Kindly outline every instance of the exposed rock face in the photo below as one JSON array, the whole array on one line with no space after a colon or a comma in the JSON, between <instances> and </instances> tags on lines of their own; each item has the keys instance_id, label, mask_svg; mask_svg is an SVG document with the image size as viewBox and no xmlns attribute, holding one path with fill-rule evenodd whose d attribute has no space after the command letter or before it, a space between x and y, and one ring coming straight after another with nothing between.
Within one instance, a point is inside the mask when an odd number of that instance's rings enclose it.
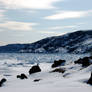
<instances>
[{"instance_id":1,"label":"exposed rock face","mask_svg":"<svg viewBox=\"0 0 92 92\"><path fill-rule=\"evenodd\" d=\"M41 70L39 66L37 65L33 66L29 71L29 74L38 73L36 72L41 72Z\"/></svg>"},{"instance_id":2,"label":"exposed rock face","mask_svg":"<svg viewBox=\"0 0 92 92\"><path fill-rule=\"evenodd\" d=\"M56 60L58 61L55 60L51 67L53 68L57 67L61 65L65 65L63 64L67 61L63 60Z\"/></svg>"},{"instance_id":3,"label":"exposed rock face","mask_svg":"<svg viewBox=\"0 0 92 92\"><path fill-rule=\"evenodd\" d=\"M87 67L92 64L90 61L92 58L92 57L85 57L83 58L81 60L81 58L76 61L75 60L75 64L82 64L82 67Z\"/></svg>"},{"instance_id":4,"label":"exposed rock face","mask_svg":"<svg viewBox=\"0 0 92 92\"><path fill-rule=\"evenodd\" d=\"M92 85L92 72L91 75L87 83Z\"/></svg>"},{"instance_id":5,"label":"exposed rock face","mask_svg":"<svg viewBox=\"0 0 92 92\"><path fill-rule=\"evenodd\" d=\"M2 85L7 81L4 77L3 79L1 79L0 83L0 87L4 86Z\"/></svg>"},{"instance_id":6,"label":"exposed rock face","mask_svg":"<svg viewBox=\"0 0 92 92\"><path fill-rule=\"evenodd\" d=\"M20 74L22 75L17 75L17 78L23 79L27 79L27 76L24 74Z\"/></svg>"}]
</instances>

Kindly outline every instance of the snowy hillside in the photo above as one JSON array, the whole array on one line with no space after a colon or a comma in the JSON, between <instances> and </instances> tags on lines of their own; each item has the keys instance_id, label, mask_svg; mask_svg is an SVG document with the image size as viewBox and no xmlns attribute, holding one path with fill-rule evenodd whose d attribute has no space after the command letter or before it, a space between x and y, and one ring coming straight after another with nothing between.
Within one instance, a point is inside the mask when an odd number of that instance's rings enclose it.
<instances>
[{"instance_id":1,"label":"snowy hillside","mask_svg":"<svg viewBox=\"0 0 92 92\"><path fill-rule=\"evenodd\" d=\"M41 52L45 53L46 52L51 53L55 52L53 53L57 52L66 53L66 52L73 53L87 53L91 51L92 51L91 48L92 50L92 31L76 31L78 32L69 33L62 36L57 36L44 39L32 44L28 46L27 45L25 49L24 47L21 51L20 49L20 52L39 52L37 53Z\"/></svg>"},{"instance_id":2,"label":"snowy hillside","mask_svg":"<svg viewBox=\"0 0 92 92\"><path fill-rule=\"evenodd\" d=\"M68 53L66 52L71 53L87 53L92 52L92 30L87 30L89 31L80 31L74 32L59 36L49 37L36 42L31 44L12 44L4 46L1 46L0 48L0 52L14 52L29 53L54 53L58 52L63 53Z\"/></svg>"}]
</instances>

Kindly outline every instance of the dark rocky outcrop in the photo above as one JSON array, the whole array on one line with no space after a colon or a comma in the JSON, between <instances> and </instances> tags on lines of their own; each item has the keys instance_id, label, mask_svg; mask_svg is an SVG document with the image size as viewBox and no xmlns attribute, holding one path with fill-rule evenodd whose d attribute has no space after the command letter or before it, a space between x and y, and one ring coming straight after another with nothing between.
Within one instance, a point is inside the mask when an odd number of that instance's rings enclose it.
<instances>
[{"instance_id":1,"label":"dark rocky outcrop","mask_svg":"<svg viewBox=\"0 0 92 92\"><path fill-rule=\"evenodd\" d=\"M17 75L17 78L23 79L27 79L27 76L24 74L20 74L22 75Z\"/></svg>"},{"instance_id":2,"label":"dark rocky outcrop","mask_svg":"<svg viewBox=\"0 0 92 92\"><path fill-rule=\"evenodd\" d=\"M38 82L42 79L35 79L34 82Z\"/></svg>"},{"instance_id":3,"label":"dark rocky outcrop","mask_svg":"<svg viewBox=\"0 0 92 92\"><path fill-rule=\"evenodd\" d=\"M36 72L41 72L41 70L39 66L37 65L33 66L32 67L29 71L29 74L38 73Z\"/></svg>"},{"instance_id":4,"label":"dark rocky outcrop","mask_svg":"<svg viewBox=\"0 0 92 92\"><path fill-rule=\"evenodd\" d=\"M92 72L91 75L88 81L86 82L91 85L92 85Z\"/></svg>"},{"instance_id":5,"label":"dark rocky outcrop","mask_svg":"<svg viewBox=\"0 0 92 92\"><path fill-rule=\"evenodd\" d=\"M1 79L0 83L0 87L4 86L2 85L7 81L4 77L3 79Z\"/></svg>"},{"instance_id":6,"label":"dark rocky outcrop","mask_svg":"<svg viewBox=\"0 0 92 92\"><path fill-rule=\"evenodd\" d=\"M21 78L21 75L17 75L17 78Z\"/></svg>"},{"instance_id":7,"label":"dark rocky outcrop","mask_svg":"<svg viewBox=\"0 0 92 92\"><path fill-rule=\"evenodd\" d=\"M65 71L65 69L63 68L57 68L53 70L52 69L51 74L53 72L64 73Z\"/></svg>"},{"instance_id":8,"label":"dark rocky outcrop","mask_svg":"<svg viewBox=\"0 0 92 92\"><path fill-rule=\"evenodd\" d=\"M90 61L92 57L86 57L82 58L81 60L81 58L76 61L75 60L75 64L82 64L82 67L87 67L92 64Z\"/></svg>"},{"instance_id":9,"label":"dark rocky outcrop","mask_svg":"<svg viewBox=\"0 0 92 92\"><path fill-rule=\"evenodd\" d=\"M53 67L51 68L57 67L61 65L65 65L63 64L67 61L63 60L56 60L58 61L55 60L51 67Z\"/></svg>"}]
</instances>

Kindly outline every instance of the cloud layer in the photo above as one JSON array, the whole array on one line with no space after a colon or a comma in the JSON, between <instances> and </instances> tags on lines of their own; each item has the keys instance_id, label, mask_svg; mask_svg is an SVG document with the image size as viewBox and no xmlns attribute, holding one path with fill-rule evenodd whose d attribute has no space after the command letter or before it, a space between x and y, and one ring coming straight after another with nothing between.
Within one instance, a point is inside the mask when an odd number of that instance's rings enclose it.
<instances>
[{"instance_id":1,"label":"cloud layer","mask_svg":"<svg viewBox=\"0 0 92 92\"><path fill-rule=\"evenodd\" d=\"M0 10L0 17L3 17L4 15L5 10Z\"/></svg>"},{"instance_id":2,"label":"cloud layer","mask_svg":"<svg viewBox=\"0 0 92 92\"><path fill-rule=\"evenodd\" d=\"M4 13L7 11L1 9L0 12L0 22L4 20L5 18L6 20L5 15Z\"/></svg>"},{"instance_id":3,"label":"cloud layer","mask_svg":"<svg viewBox=\"0 0 92 92\"><path fill-rule=\"evenodd\" d=\"M11 21L7 21L3 23L0 23L0 28L5 29L12 30L16 30L23 31L32 30L32 27L38 24L34 23L29 23L21 22Z\"/></svg>"},{"instance_id":4,"label":"cloud layer","mask_svg":"<svg viewBox=\"0 0 92 92\"><path fill-rule=\"evenodd\" d=\"M58 13L54 14L50 16L46 16L45 19L53 20L66 19L74 18L78 18L82 17L87 16L91 13L92 13L92 10L88 10L90 11L62 11Z\"/></svg>"},{"instance_id":5,"label":"cloud layer","mask_svg":"<svg viewBox=\"0 0 92 92\"><path fill-rule=\"evenodd\" d=\"M69 28L67 29L72 28L76 28L76 24L75 26L73 25L71 26L58 26L52 27L49 29L54 30L64 29Z\"/></svg>"},{"instance_id":6,"label":"cloud layer","mask_svg":"<svg viewBox=\"0 0 92 92\"><path fill-rule=\"evenodd\" d=\"M54 8L53 3L60 1L63 1L61 0L0 0L0 4L1 3L8 8L25 8L38 9L49 9Z\"/></svg>"}]
</instances>

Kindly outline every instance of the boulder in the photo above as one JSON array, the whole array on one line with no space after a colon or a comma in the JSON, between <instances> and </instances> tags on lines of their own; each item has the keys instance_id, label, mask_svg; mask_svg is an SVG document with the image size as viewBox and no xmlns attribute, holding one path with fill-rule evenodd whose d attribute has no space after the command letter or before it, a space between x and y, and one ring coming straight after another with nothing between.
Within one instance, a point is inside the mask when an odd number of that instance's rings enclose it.
<instances>
[{"instance_id":1,"label":"boulder","mask_svg":"<svg viewBox=\"0 0 92 92\"><path fill-rule=\"evenodd\" d=\"M82 58L81 60L81 58L76 61L75 60L75 64L82 64L82 67L87 67L92 64L90 61L91 57L86 57Z\"/></svg>"},{"instance_id":2,"label":"boulder","mask_svg":"<svg viewBox=\"0 0 92 92\"><path fill-rule=\"evenodd\" d=\"M20 74L22 75L17 75L17 78L23 79L27 79L27 76L24 74Z\"/></svg>"},{"instance_id":3,"label":"boulder","mask_svg":"<svg viewBox=\"0 0 92 92\"><path fill-rule=\"evenodd\" d=\"M21 79L27 79L27 76L25 74L21 74Z\"/></svg>"},{"instance_id":4,"label":"boulder","mask_svg":"<svg viewBox=\"0 0 92 92\"><path fill-rule=\"evenodd\" d=\"M4 77L3 79L1 79L0 83L0 87L2 87L2 85L7 81Z\"/></svg>"},{"instance_id":5,"label":"boulder","mask_svg":"<svg viewBox=\"0 0 92 92\"><path fill-rule=\"evenodd\" d=\"M17 75L17 78L21 78L21 76L19 75Z\"/></svg>"},{"instance_id":6,"label":"boulder","mask_svg":"<svg viewBox=\"0 0 92 92\"><path fill-rule=\"evenodd\" d=\"M38 82L42 79L35 79L34 82Z\"/></svg>"},{"instance_id":7,"label":"boulder","mask_svg":"<svg viewBox=\"0 0 92 92\"><path fill-rule=\"evenodd\" d=\"M55 60L51 67L53 68L57 67L61 65L64 65L65 61L66 60L59 60L57 61Z\"/></svg>"},{"instance_id":8,"label":"boulder","mask_svg":"<svg viewBox=\"0 0 92 92\"><path fill-rule=\"evenodd\" d=\"M4 77L1 81L3 83L7 81Z\"/></svg>"},{"instance_id":9,"label":"boulder","mask_svg":"<svg viewBox=\"0 0 92 92\"><path fill-rule=\"evenodd\" d=\"M53 72L64 73L65 71L65 69L63 68L57 68L53 70L52 69L51 74Z\"/></svg>"},{"instance_id":10,"label":"boulder","mask_svg":"<svg viewBox=\"0 0 92 92\"><path fill-rule=\"evenodd\" d=\"M92 85L92 72L91 75L88 81L86 82L91 85Z\"/></svg>"},{"instance_id":11,"label":"boulder","mask_svg":"<svg viewBox=\"0 0 92 92\"><path fill-rule=\"evenodd\" d=\"M41 70L39 66L37 65L33 66L32 67L29 71L29 74L38 73L36 72L41 72Z\"/></svg>"}]
</instances>

